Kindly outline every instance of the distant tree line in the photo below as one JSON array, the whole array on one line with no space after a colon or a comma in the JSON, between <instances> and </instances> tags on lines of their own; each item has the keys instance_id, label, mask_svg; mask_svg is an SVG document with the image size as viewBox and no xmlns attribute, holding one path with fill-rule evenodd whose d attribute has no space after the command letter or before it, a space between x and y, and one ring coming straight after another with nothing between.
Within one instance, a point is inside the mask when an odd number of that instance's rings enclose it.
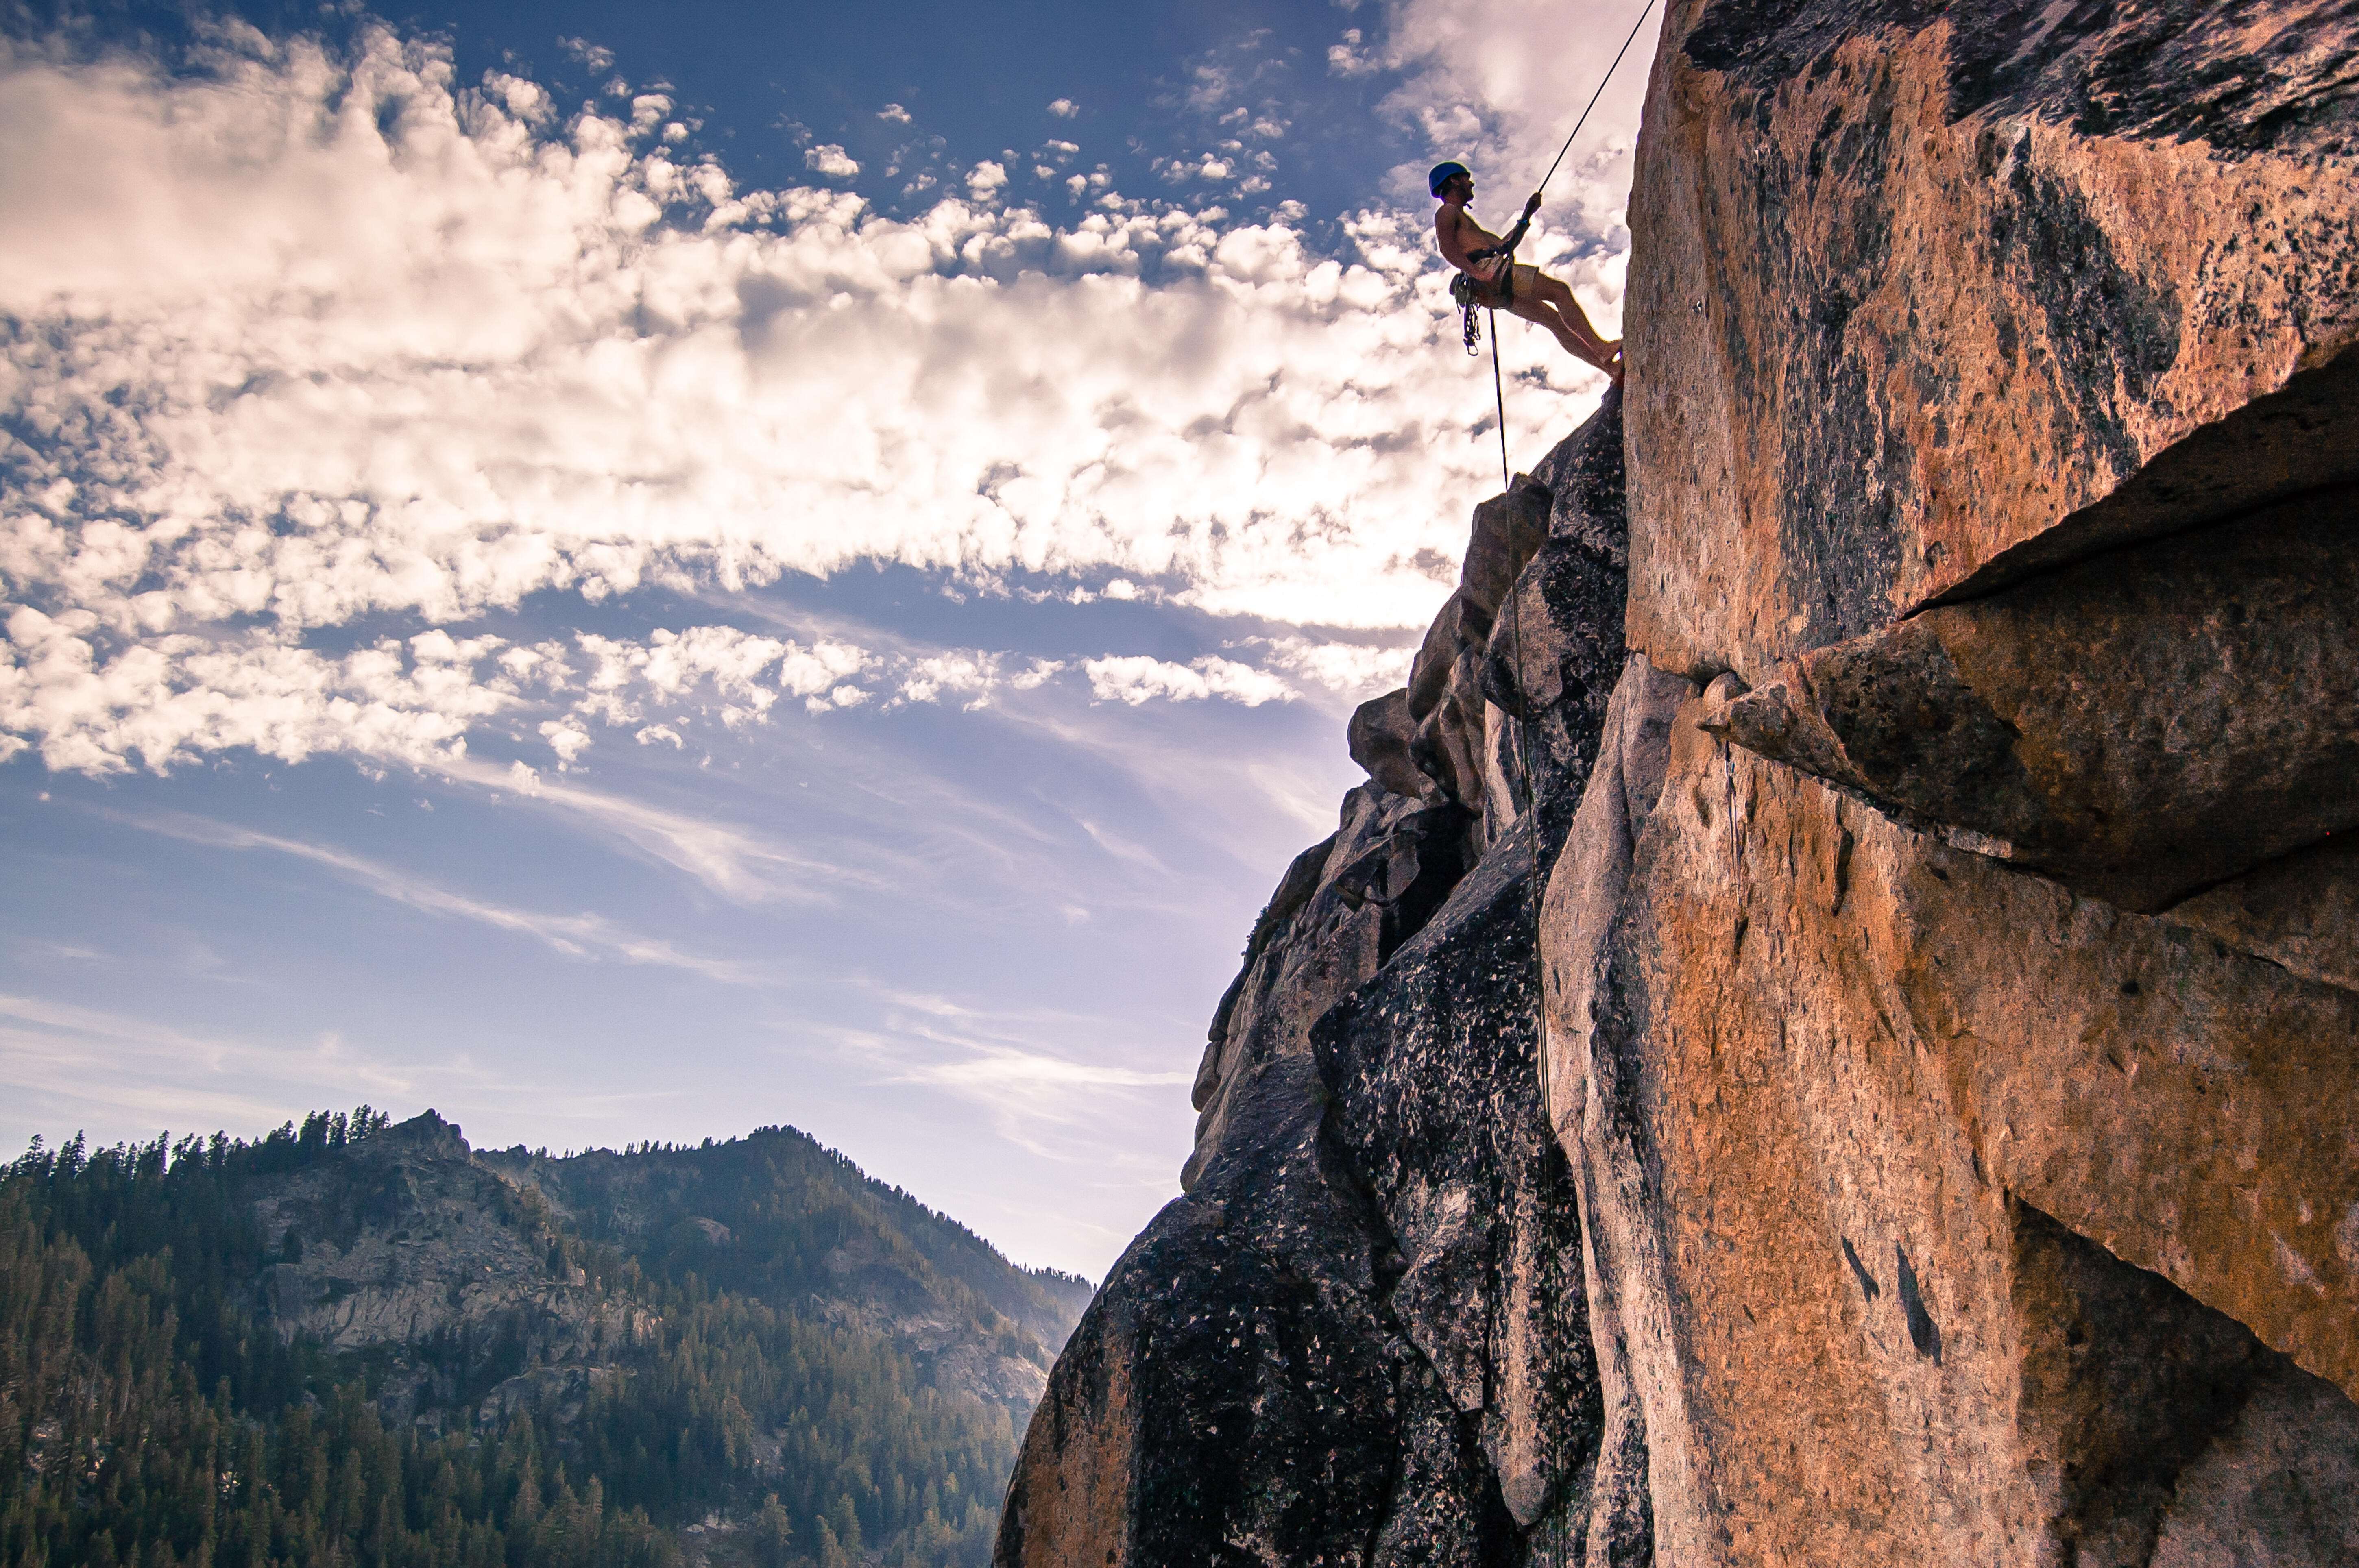
<instances>
[{"instance_id":1,"label":"distant tree line","mask_svg":"<svg viewBox=\"0 0 2359 1568\"><path fill-rule=\"evenodd\" d=\"M1017 1438L1007 1410L935 1390L888 1341L812 1319L566 1231L536 1202L512 1217L546 1241L552 1271L581 1270L592 1292L644 1308L654 1321L614 1375L589 1380L578 1416L560 1422L526 1409L495 1422L477 1420L468 1398L520 1367L516 1355L445 1341L412 1348L459 1390L447 1422L388 1425L380 1413L384 1358L332 1357L316 1343L286 1343L259 1313L255 1281L268 1265L299 1253L299 1237L273 1243L255 1217L250 1188L266 1177L338 1159L387 1129L388 1118L365 1107L349 1114L319 1112L250 1143L218 1134L89 1150L81 1137L52 1152L40 1143L0 1173L0 1473L15 1482L0 1500L0 1564L9 1568L629 1568L679 1562L678 1527L718 1509L738 1522L734 1549L759 1568L832 1568L865 1561L897 1568L983 1568Z\"/></svg>"}]
</instances>

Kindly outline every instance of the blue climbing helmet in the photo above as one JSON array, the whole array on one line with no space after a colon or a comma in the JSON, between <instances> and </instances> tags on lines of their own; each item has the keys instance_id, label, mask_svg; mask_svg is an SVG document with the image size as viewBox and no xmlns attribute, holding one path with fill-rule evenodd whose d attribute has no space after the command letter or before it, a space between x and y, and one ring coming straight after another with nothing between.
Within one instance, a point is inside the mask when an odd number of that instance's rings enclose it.
<instances>
[{"instance_id":1,"label":"blue climbing helmet","mask_svg":"<svg viewBox=\"0 0 2359 1568\"><path fill-rule=\"evenodd\" d=\"M1456 177L1462 176L1472 178L1471 170L1463 164L1454 161L1445 161L1435 166L1429 173L1429 189L1431 195L1438 199L1440 195L1444 185Z\"/></svg>"}]
</instances>

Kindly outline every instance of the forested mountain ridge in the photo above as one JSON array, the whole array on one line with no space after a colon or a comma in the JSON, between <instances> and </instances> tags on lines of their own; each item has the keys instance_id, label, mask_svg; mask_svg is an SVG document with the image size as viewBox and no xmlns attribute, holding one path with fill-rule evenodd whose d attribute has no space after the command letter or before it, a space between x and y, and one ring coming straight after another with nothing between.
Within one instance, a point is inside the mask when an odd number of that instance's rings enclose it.
<instances>
[{"instance_id":1,"label":"forested mountain ridge","mask_svg":"<svg viewBox=\"0 0 2359 1568\"><path fill-rule=\"evenodd\" d=\"M1093 1294L1090 1281L1053 1271L1014 1268L979 1236L903 1191L864 1176L849 1161L792 1129L764 1129L745 1140L696 1148L646 1147L621 1155L603 1149L560 1160L515 1149L482 1154L484 1162L541 1193L566 1224L588 1238L615 1246L649 1271L672 1276L692 1271L712 1286L776 1301L806 1300L823 1319L892 1336L949 1385L1030 1409L1045 1380L1046 1361L1027 1354L1022 1338L1004 1329L975 1328L1004 1316L1053 1357Z\"/></svg>"},{"instance_id":2,"label":"forested mountain ridge","mask_svg":"<svg viewBox=\"0 0 2359 1568\"><path fill-rule=\"evenodd\" d=\"M0 1465L15 1483L0 1506L0 1564L482 1564L980 1563L1021 1423L1089 1286L1069 1276L1016 1271L970 1233L787 1128L703 1147L550 1159L519 1150L482 1157L433 1112L397 1126L366 1108L350 1117L320 1113L252 1145L225 1139L32 1152L0 1173Z\"/></svg>"}]
</instances>

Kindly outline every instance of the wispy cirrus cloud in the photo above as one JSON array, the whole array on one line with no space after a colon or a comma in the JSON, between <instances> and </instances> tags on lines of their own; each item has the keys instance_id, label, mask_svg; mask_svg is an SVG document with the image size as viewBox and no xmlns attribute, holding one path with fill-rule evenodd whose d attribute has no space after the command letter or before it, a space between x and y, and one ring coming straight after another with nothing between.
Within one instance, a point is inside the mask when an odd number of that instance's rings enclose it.
<instances>
[{"instance_id":1,"label":"wispy cirrus cloud","mask_svg":"<svg viewBox=\"0 0 2359 1568\"><path fill-rule=\"evenodd\" d=\"M895 1038L952 1049L954 1054L901 1063L889 1069L890 1081L940 1087L991 1113L1003 1136L1034 1154L1061 1162L1131 1162L1091 1140L1074 1140L1073 1131L1103 1120L1110 1103L1144 1091L1164 1090L1190 1082L1193 1072L1141 1069L1103 1061L1083 1060L1041 1049L1034 1043L1042 1033L1067 1034L1093 1024L1102 1031L1116 1022L1040 1011L1009 1013L976 1009L940 996L902 991L892 996L894 1035L868 1041L866 1049L893 1054ZM1158 1161L1152 1180L1169 1180Z\"/></svg>"},{"instance_id":2,"label":"wispy cirrus cloud","mask_svg":"<svg viewBox=\"0 0 2359 1568\"><path fill-rule=\"evenodd\" d=\"M691 952L667 939L641 933L594 912L561 915L518 908L448 888L426 878L332 847L177 813L143 816L108 813L123 825L179 840L235 850L260 850L288 856L328 870L342 880L385 899L433 916L463 920L530 938L568 957L586 961L611 960L678 968L721 984L761 986L777 983L777 970Z\"/></svg>"},{"instance_id":3,"label":"wispy cirrus cloud","mask_svg":"<svg viewBox=\"0 0 2359 1568\"><path fill-rule=\"evenodd\" d=\"M825 905L890 884L891 867L862 867L807 851L709 811L675 810L636 796L592 788L512 762L506 770L466 758L441 765L442 775L490 794L509 793L543 810L564 816L589 834L648 861L673 869L733 903L750 904L775 902Z\"/></svg>"},{"instance_id":4,"label":"wispy cirrus cloud","mask_svg":"<svg viewBox=\"0 0 2359 1568\"><path fill-rule=\"evenodd\" d=\"M0 1074L19 1103L38 1103L55 1126L136 1127L190 1131L220 1127L263 1129L285 1116L291 1094L311 1106L344 1104L357 1092L391 1102L413 1091L418 1081L411 1067L348 1048L335 1038L277 1041L170 1025L103 1008L28 996L0 994ZM103 1077L94 1078L89 1067L93 1060L107 1064Z\"/></svg>"}]
</instances>

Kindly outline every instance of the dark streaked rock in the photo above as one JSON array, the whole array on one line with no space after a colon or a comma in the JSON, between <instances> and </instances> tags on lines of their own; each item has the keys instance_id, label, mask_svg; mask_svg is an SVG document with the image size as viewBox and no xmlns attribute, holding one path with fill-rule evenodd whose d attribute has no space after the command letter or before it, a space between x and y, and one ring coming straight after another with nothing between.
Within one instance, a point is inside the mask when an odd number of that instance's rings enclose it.
<instances>
[{"instance_id":1,"label":"dark streaked rock","mask_svg":"<svg viewBox=\"0 0 2359 1568\"><path fill-rule=\"evenodd\" d=\"M1532 933L1537 882L1573 813L1619 661L1620 425L1610 406L1542 465L1567 477L1571 503L1533 481L1477 510L1465 578L1436 620L1406 688L1363 706L1348 740L1372 781L1345 795L1337 834L1296 859L1250 934L1243 969L1219 1004L1191 1092L1201 1118L1178 1199L1132 1244L1067 1347L1027 1435L996 1548L1002 1564L1506 1563L1586 1531L1602 1422L1583 1313L1579 1223L1570 1178L1540 1118ZM1518 665L1496 631L1503 604L1532 632Z\"/></svg>"}]
</instances>

